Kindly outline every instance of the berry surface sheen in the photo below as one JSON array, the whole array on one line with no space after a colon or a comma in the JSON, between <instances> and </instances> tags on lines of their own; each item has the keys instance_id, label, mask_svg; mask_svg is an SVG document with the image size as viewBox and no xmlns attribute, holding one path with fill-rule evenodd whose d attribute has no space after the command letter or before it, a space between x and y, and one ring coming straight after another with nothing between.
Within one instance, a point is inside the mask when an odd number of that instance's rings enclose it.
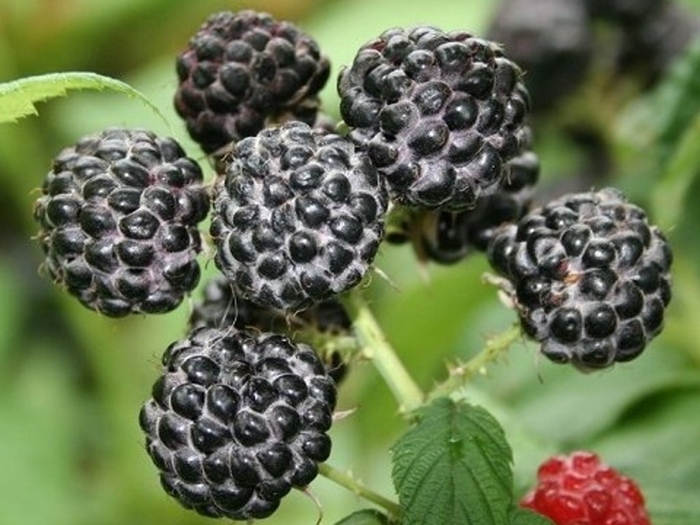
<instances>
[{"instance_id":1,"label":"berry surface sheen","mask_svg":"<svg viewBox=\"0 0 700 525\"><path fill-rule=\"evenodd\" d=\"M480 197L492 194L499 188L507 172L506 163L518 153L523 136L523 123L529 108L529 96L523 83L519 67L505 57L498 45L465 32L447 32L431 27L416 27L409 29L397 28L386 31L360 48L351 66L341 70L337 85L341 100L340 110L344 121L351 129L349 137L366 151L387 182L392 199L400 204L420 208L441 208L457 211L473 207Z\"/></svg>"},{"instance_id":2,"label":"berry surface sheen","mask_svg":"<svg viewBox=\"0 0 700 525\"><path fill-rule=\"evenodd\" d=\"M276 20L268 14L245 10L237 12L222 12L211 15L191 39L187 48L178 56L176 66L179 82L174 101L176 111L184 120L191 136L206 153L212 153L244 137L254 136L270 122L294 118L312 124L316 119L319 102L317 95L328 79L330 68L329 60L322 55L316 42L290 22Z\"/></svg>"},{"instance_id":3,"label":"berry surface sheen","mask_svg":"<svg viewBox=\"0 0 700 525\"><path fill-rule=\"evenodd\" d=\"M618 190L609 188L596 192L566 195L530 212L515 225L506 226L499 231L488 247L490 265L510 280L523 329L529 336L542 343L541 352L555 363L572 363L583 370L608 367L612 363L633 360L662 329L665 309L671 298L670 270L672 255L669 244L660 230L649 223L643 210L627 201Z\"/></svg>"},{"instance_id":4,"label":"berry surface sheen","mask_svg":"<svg viewBox=\"0 0 700 525\"><path fill-rule=\"evenodd\" d=\"M264 130L258 136L240 140L231 156L227 173L216 183L211 231L217 249L215 259L217 267L227 276L241 296L259 305L290 311L301 310L357 285L368 270L377 252L384 234L384 217L388 202L383 184L366 156L356 153L351 142L341 136L310 128L301 122L289 122L278 127Z\"/></svg>"},{"instance_id":5,"label":"berry surface sheen","mask_svg":"<svg viewBox=\"0 0 700 525\"><path fill-rule=\"evenodd\" d=\"M187 337L170 345L163 357L164 372L154 385L151 398L142 407L139 420L146 437L147 451L160 473L161 483L166 492L186 507L206 516L243 520L269 517L278 507L281 500L293 488L305 488L318 474L317 463L328 459L332 443L326 433L330 428L336 400L336 387L311 347L293 342L281 335L230 329L198 328L189 333Z\"/></svg>"},{"instance_id":6,"label":"berry surface sheen","mask_svg":"<svg viewBox=\"0 0 700 525\"><path fill-rule=\"evenodd\" d=\"M644 497L635 482L603 463L597 455L583 451L578 451L566 456L558 456L551 458L542 464L539 469L537 486L523 498L520 505L548 517L557 525L651 525L645 506Z\"/></svg>"},{"instance_id":7,"label":"berry surface sheen","mask_svg":"<svg viewBox=\"0 0 700 525\"><path fill-rule=\"evenodd\" d=\"M530 140L528 140L523 151L508 162L508 174L497 192L479 200L474 208L460 212L440 211L428 211L421 214L420 221L422 225L422 249L430 260L443 264L452 264L460 261L474 251L485 252L489 243L501 225L517 222L529 209L539 177L540 167L538 156L530 149Z\"/></svg>"},{"instance_id":8,"label":"berry surface sheen","mask_svg":"<svg viewBox=\"0 0 700 525\"><path fill-rule=\"evenodd\" d=\"M162 313L175 309L198 282L201 271L195 257L201 250L200 236L197 226L209 212L209 197L202 183L202 173L198 164L186 156L179 144L171 138L161 138L148 131L111 128L100 133L87 136L59 153L43 183L41 196L35 204L34 215L40 226L38 239L46 255L44 266L50 277L87 307L109 316L118 317L133 313Z\"/></svg>"}]
</instances>

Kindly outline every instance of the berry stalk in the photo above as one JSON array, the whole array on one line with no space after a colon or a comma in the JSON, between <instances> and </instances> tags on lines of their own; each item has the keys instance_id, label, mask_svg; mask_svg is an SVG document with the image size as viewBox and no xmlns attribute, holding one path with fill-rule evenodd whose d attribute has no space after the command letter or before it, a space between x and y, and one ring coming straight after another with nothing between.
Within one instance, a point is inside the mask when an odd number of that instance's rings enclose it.
<instances>
[{"instance_id":1,"label":"berry stalk","mask_svg":"<svg viewBox=\"0 0 700 525\"><path fill-rule=\"evenodd\" d=\"M357 495L383 508L389 513L391 518L398 520L401 512L400 506L396 503L378 494L369 488L363 485L350 475L340 471L325 463L318 464L320 474L331 481L351 491Z\"/></svg>"},{"instance_id":2,"label":"berry stalk","mask_svg":"<svg viewBox=\"0 0 700 525\"><path fill-rule=\"evenodd\" d=\"M388 341L359 290L356 288L340 297L352 321L353 328L362 349L362 355L371 360L373 364L391 390L399 405L400 412L404 414L412 412L421 406L424 401L424 394L412 378Z\"/></svg>"},{"instance_id":3,"label":"berry stalk","mask_svg":"<svg viewBox=\"0 0 700 525\"><path fill-rule=\"evenodd\" d=\"M445 381L434 388L429 394L429 398L432 399L449 395L459 388L465 386L475 375L484 373L486 366L490 363L495 361L508 350L510 346L522 338L522 332L518 324L515 324L501 333L488 339L483 349L477 354L466 362L458 364L450 369L450 375Z\"/></svg>"}]
</instances>

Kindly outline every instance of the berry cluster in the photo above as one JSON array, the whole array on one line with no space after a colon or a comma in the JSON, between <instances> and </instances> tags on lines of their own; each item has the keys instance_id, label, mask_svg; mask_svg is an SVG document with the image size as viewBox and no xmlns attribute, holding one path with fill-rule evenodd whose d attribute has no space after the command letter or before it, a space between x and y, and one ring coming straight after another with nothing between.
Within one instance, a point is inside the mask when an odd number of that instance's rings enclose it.
<instances>
[{"instance_id":1,"label":"berry cluster","mask_svg":"<svg viewBox=\"0 0 700 525\"><path fill-rule=\"evenodd\" d=\"M219 275L205 285L203 298L194 306L186 335L165 350L161 375L139 416L148 451L168 495L203 515L243 520L270 516L292 488L305 489L332 450L328 432L336 402L336 386L346 370L342 355L317 351L302 340L310 331L328 338L351 335L352 322L338 299L368 276L382 242L411 241L419 257L446 265L475 252L483 252L506 280L525 333L541 345L542 353L553 361L591 370L635 358L660 331L671 293L669 274L672 256L666 239L641 210L613 189L562 196L530 211L540 168L528 119L530 100L521 68L505 56L502 46L462 31L446 32L433 27L394 28L361 46L352 63L341 71L336 84L347 134L321 113L318 93L328 80L330 66L314 40L294 25L249 10L214 14L201 26L177 61L175 108L216 171L213 183L204 187L201 167L173 140L142 130L114 128L84 138L57 156L34 209L49 276L89 308L109 316L172 311L199 282L200 223L210 217L210 238ZM574 44L561 37L551 59L559 63ZM574 24L579 13L569 9L555 15Z\"/></svg>"}]
</instances>

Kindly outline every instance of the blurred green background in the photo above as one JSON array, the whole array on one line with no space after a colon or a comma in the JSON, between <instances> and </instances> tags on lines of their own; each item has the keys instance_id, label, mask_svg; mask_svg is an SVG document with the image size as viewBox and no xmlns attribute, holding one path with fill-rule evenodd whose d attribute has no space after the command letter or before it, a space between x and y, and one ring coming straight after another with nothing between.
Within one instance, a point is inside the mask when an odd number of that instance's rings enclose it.
<instances>
[{"instance_id":1,"label":"blurred green background","mask_svg":"<svg viewBox=\"0 0 700 525\"><path fill-rule=\"evenodd\" d=\"M167 345L182 335L191 302L164 316L111 320L84 309L38 273L42 255L33 237L32 207L43 178L57 152L83 135L113 125L140 126L177 137L192 157L202 159L171 107L175 87L174 58L210 12L253 7L296 22L314 36L333 63L332 79L322 94L326 111L338 117L334 79L341 65L350 63L358 46L390 26L426 23L484 34L496 9L496 2L437 0L265 0L245 2L159 0L0 0L0 83L35 74L62 71L92 71L126 81L152 99L170 121L167 126L137 100L111 93L78 93L39 105L40 115L0 126L0 484L0 525L162 524L179 525L213 522L181 508L161 491L154 468L144 450L136 416L157 376L160 356ZM607 462L636 477L647 495L655 524L700 524L700 282L698 219L697 163L687 166L681 181L668 174L657 138L665 131L662 116L677 124L677 133L664 143L672 151L696 116L700 92L696 57L690 56L686 70L676 68L649 91L626 81L603 90L600 70L592 71L584 86L554 110L533 120L544 188L554 194L587 170L603 168L591 161L590 150L577 144L573 130L592 127L603 137L606 173L596 173L583 184L614 184L628 191L635 202L650 207L652 218L663 217L675 250L675 294L667 319L667 328L637 361L597 374L585 375L538 358L535 346L520 344L463 392L467 399L488 407L504 426L515 453L516 492L521 495L534 478L535 466L552 452L583 448L598 451ZM395 288L377 277L368 291L380 321L411 372L426 390L443 376L446 362L475 355L487 336L508 327L515 315L500 304L493 288L481 282L488 265L480 255L452 267L419 266L408 247L385 246L376 264L394 280ZM339 410L359 409L333 428L334 450L329 462L392 498L388 448L405 428L389 392L370 365L356 362L341 389ZM367 503L320 477L311 487L323 505L324 523L332 523ZM266 522L287 525L315 523L317 514L313 501L297 491L284 500L280 511ZM204 254L205 276L215 272L209 254ZM695 13L700 13L700 1L682 2Z\"/></svg>"}]
</instances>

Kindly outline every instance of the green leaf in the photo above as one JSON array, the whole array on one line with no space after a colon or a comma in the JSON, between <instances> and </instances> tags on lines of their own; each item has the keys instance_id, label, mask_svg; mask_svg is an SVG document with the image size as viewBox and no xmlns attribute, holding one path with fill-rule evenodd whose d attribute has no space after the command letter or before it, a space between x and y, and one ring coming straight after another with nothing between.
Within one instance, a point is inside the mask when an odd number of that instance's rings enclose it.
<instances>
[{"instance_id":1,"label":"green leaf","mask_svg":"<svg viewBox=\"0 0 700 525\"><path fill-rule=\"evenodd\" d=\"M552 522L546 517L528 510L516 507L511 514L509 525L552 525Z\"/></svg>"},{"instance_id":2,"label":"green leaf","mask_svg":"<svg viewBox=\"0 0 700 525\"><path fill-rule=\"evenodd\" d=\"M373 509L363 509L365 510L357 511L335 523L338 525L388 525L389 522L387 517L383 514Z\"/></svg>"},{"instance_id":3,"label":"green leaf","mask_svg":"<svg viewBox=\"0 0 700 525\"><path fill-rule=\"evenodd\" d=\"M393 447L393 479L403 512L403 525L431 523L489 524L500 525L507 522L513 498L513 483L511 467L512 454L502 429L494 418L482 408L440 397L429 405L419 410L417 424L402 436Z\"/></svg>"},{"instance_id":4,"label":"green leaf","mask_svg":"<svg viewBox=\"0 0 700 525\"><path fill-rule=\"evenodd\" d=\"M146 97L141 93L127 84L112 78L89 72L63 72L38 75L0 84L0 123L14 122L24 117L38 114L35 103L67 95L68 90L111 90L124 93L140 100L149 107L165 121L165 118L157 107Z\"/></svg>"},{"instance_id":5,"label":"green leaf","mask_svg":"<svg viewBox=\"0 0 700 525\"><path fill-rule=\"evenodd\" d=\"M503 429L513 454L514 495L517 497L529 490L534 482L535 474L540 464L548 458L560 451L558 444L524 426L518 415L509 404L500 402L497 398L476 384L471 384L452 395L455 400L462 400L483 407L496 418Z\"/></svg>"}]
</instances>

